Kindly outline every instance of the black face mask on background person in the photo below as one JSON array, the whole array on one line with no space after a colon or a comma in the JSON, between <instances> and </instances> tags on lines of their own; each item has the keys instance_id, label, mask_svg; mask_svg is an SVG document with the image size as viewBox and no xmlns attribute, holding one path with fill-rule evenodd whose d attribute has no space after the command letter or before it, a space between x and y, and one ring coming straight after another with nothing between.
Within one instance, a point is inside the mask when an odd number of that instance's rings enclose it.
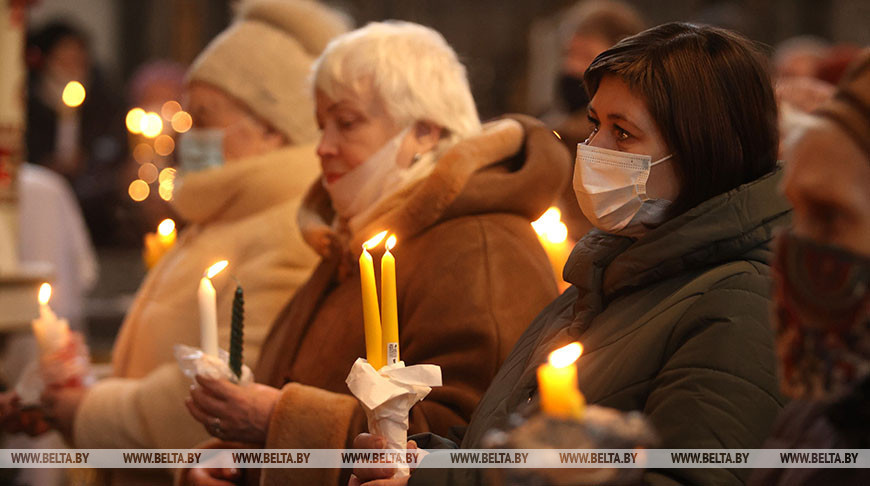
<instances>
[{"instance_id":1,"label":"black face mask on background person","mask_svg":"<svg viewBox=\"0 0 870 486\"><path fill-rule=\"evenodd\" d=\"M558 92L560 100L568 111L572 113L585 109L589 102L589 98L583 82L583 78L564 73L559 76Z\"/></svg>"},{"instance_id":2,"label":"black face mask on background person","mask_svg":"<svg viewBox=\"0 0 870 486\"><path fill-rule=\"evenodd\" d=\"M775 326L782 387L784 392L794 398L817 399L834 397L848 391L857 382L870 375L870 258L797 236L790 231L783 231L777 236L774 264L774 284Z\"/></svg>"}]
</instances>

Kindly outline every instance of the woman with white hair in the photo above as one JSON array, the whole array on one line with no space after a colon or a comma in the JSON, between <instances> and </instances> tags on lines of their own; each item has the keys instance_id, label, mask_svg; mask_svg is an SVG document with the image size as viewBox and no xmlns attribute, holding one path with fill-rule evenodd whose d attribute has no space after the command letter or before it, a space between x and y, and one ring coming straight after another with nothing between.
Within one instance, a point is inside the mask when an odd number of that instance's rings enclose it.
<instances>
[{"instance_id":1,"label":"woman with white hair","mask_svg":"<svg viewBox=\"0 0 870 486\"><path fill-rule=\"evenodd\" d=\"M313 68L316 115L323 133L317 150L324 176L310 190L298 217L305 240L323 257L319 267L281 313L264 347L255 375L262 384L255 390L201 377L188 405L191 412L217 438L255 444L269 449L344 448L366 427L366 418L356 399L349 394L345 380L356 358L365 356L362 299L357 264L362 242L385 229L396 235L397 285L401 359L408 365L425 363L440 365L444 383L410 411L410 432L447 431L448 426L465 423L527 322L557 293L547 258L529 224L545 211L565 182L570 162L567 151L544 125L527 117L506 118L484 125L480 124L463 65L441 35L427 27L405 22L373 23L332 40ZM263 469L262 484L345 484L351 471L307 469ZM224 471L196 469L187 478L191 483L225 476Z\"/></svg>"}]
</instances>

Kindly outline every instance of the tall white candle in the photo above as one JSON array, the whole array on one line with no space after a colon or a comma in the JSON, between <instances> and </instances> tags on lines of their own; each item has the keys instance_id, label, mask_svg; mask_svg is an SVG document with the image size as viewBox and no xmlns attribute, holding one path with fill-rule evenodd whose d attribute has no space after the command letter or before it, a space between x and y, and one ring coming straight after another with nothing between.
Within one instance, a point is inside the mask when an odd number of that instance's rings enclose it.
<instances>
[{"instance_id":1,"label":"tall white candle","mask_svg":"<svg viewBox=\"0 0 870 486\"><path fill-rule=\"evenodd\" d=\"M228 261L224 260L212 265L201 279L198 291L198 299L200 315L201 347L204 353L210 355L217 357L218 353L218 333L217 326L216 293L215 289L210 280L227 266Z\"/></svg>"}]
</instances>

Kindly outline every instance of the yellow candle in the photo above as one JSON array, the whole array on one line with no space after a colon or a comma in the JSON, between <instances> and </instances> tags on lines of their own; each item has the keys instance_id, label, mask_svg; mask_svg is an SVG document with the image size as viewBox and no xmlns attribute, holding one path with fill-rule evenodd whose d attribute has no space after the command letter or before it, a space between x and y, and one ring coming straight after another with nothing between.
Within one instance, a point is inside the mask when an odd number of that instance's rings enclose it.
<instances>
[{"instance_id":1,"label":"yellow candle","mask_svg":"<svg viewBox=\"0 0 870 486\"><path fill-rule=\"evenodd\" d=\"M175 222L170 218L165 219L158 225L157 232L158 239L166 251L175 243L177 234Z\"/></svg>"},{"instance_id":2,"label":"yellow candle","mask_svg":"<svg viewBox=\"0 0 870 486\"><path fill-rule=\"evenodd\" d=\"M384 364L382 349L382 335L377 292L373 260L367 249L372 248L381 242L388 232L384 231L362 245L363 250L359 260L362 297L366 352L366 359L373 368L379 370Z\"/></svg>"},{"instance_id":3,"label":"yellow candle","mask_svg":"<svg viewBox=\"0 0 870 486\"><path fill-rule=\"evenodd\" d=\"M198 291L198 301L200 314L201 348L205 354L218 357L218 338L217 323L216 300L216 292L211 282L214 277L228 265L228 261L224 260L216 263L207 269L204 275L201 279Z\"/></svg>"},{"instance_id":4,"label":"yellow candle","mask_svg":"<svg viewBox=\"0 0 870 486\"><path fill-rule=\"evenodd\" d=\"M385 245L386 251L381 262L381 285L382 313L383 351L387 365L395 364L400 360L399 353L399 336L398 325L395 257L389 252L396 244L396 236L391 234Z\"/></svg>"},{"instance_id":5,"label":"yellow candle","mask_svg":"<svg viewBox=\"0 0 870 486\"><path fill-rule=\"evenodd\" d=\"M550 353L548 363L541 365L537 370L540 401L543 412L552 416L563 418L581 419L583 415L585 406L585 400L577 385L577 370L574 363L582 353L582 345L577 341Z\"/></svg>"},{"instance_id":6,"label":"yellow candle","mask_svg":"<svg viewBox=\"0 0 870 486\"><path fill-rule=\"evenodd\" d=\"M156 233L146 233L145 238L144 260L147 269L151 269L172 247L176 241L177 233L175 223L172 219L164 219L158 226Z\"/></svg>"},{"instance_id":7,"label":"yellow candle","mask_svg":"<svg viewBox=\"0 0 870 486\"><path fill-rule=\"evenodd\" d=\"M573 248L573 244L568 239L568 232L567 227L561 220L561 213L559 209L555 207L551 207L536 221L531 224L538 235L541 244L546 252L555 276L557 283L559 283L560 290L564 290L568 285L562 279L563 268Z\"/></svg>"}]
</instances>

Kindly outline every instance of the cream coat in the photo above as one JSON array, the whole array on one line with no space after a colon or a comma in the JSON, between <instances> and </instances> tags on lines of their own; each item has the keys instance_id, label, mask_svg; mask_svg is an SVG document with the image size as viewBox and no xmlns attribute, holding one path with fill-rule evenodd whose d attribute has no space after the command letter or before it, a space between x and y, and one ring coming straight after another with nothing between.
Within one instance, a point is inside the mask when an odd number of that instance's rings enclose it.
<instances>
[{"instance_id":1,"label":"cream coat","mask_svg":"<svg viewBox=\"0 0 870 486\"><path fill-rule=\"evenodd\" d=\"M280 309L308 277L318 257L302 240L295 219L303 194L320 173L313 144L279 149L264 156L235 161L220 169L189 175L181 180L173 202L180 215L191 223L181 234L178 243L146 277L122 326L113 351L113 377L100 382L88 391L77 413L74 426L74 445L84 448L189 448L208 437L201 425L190 416L183 403L188 394L189 381L179 371L173 355L174 344L199 345L198 283L203 270L216 261L227 258L231 265L213 281L217 292L219 343L222 348L228 348L231 307L235 282L231 275L240 281L245 291L245 362L252 366L257 362L262 342Z\"/></svg>"}]
</instances>

